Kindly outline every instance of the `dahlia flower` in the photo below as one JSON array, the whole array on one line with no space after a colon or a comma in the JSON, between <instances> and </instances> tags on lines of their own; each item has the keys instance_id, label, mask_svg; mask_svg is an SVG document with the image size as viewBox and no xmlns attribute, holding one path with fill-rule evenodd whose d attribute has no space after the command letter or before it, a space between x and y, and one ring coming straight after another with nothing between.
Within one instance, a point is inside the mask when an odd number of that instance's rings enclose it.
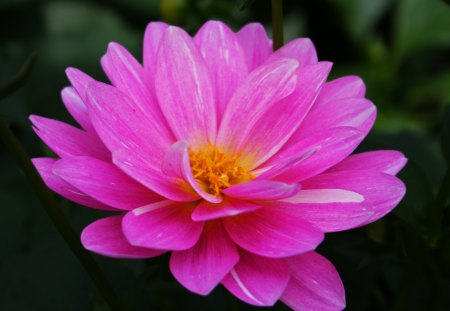
<instances>
[{"instance_id":1,"label":"dahlia flower","mask_svg":"<svg viewBox=\"0 0 450 311\"><path fill-rule=\"evenodd\" d=\"M68 199L85 206L115 213L89 224L80 235L85 249L102 255L121 258L151 258L170 251L170 269L174 277L190 291L205 296L220 284L238 298L255 306L270 306L280 300L295 310L342 310L345 306L344 288L336 270L330 262L315 251L326 233L355 228L375 221L392 210L405 194L405 186L395 175L406 163L405 157L398 151L374 151L351 155L373 125L377 108L365 97L365 87L360 77L348 76L327 82L332 63L318 60L314 46L309 39L301 38L293 40L275 52L271 50L271 41L260 24L248 24L236 33L220 22L209 21L192 38L182 29L158 22L150 23L145 33L142 65L120 44L110 43L100 63L112 84L100 83L77 69L68 68L66 72L72 86L62 89L62 101L81 128L38 116L30 117L37 135L54 151L58 158L34 158L33 162L49 188Z\"/></svg>"}]
</instances>

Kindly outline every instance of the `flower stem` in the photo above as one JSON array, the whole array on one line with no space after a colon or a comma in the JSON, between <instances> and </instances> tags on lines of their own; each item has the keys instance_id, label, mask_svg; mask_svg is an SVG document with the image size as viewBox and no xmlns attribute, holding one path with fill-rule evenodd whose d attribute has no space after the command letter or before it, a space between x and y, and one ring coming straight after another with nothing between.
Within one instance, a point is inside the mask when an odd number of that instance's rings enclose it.
<instances>
[{"instance_id":1,"label":"flower stem","mask_svg":"<svg viewBox=\"0 0 450 311\"><path fill-rule=\"evenodd\" d=\"M282 46L283 46L284 41L283 36L283 19L282 4L282 0L272 0L272 17L273 39L273 49L274 51L278 49Z\"/></svg>"},{"instance_id":2,"label":"flower stem","mask_svg":"<svg viewBox=\"0 0 450 311\"><path fill-rule=\"evenodd\" d=\"M71 249L93 281L99 290L109 307L111 311L115 311L124 310L111 285L107 280L100 268L89 253L84 249L79 240L78 236L72 228L69 222L59 207L57 202L42 180L39 174L30 160L24 149L14 134L10 129L6 120L0 117L0 137L4 144L26 176L37 196L42 206L45 210L57 229Z\"/></svg>"}]
</instances>

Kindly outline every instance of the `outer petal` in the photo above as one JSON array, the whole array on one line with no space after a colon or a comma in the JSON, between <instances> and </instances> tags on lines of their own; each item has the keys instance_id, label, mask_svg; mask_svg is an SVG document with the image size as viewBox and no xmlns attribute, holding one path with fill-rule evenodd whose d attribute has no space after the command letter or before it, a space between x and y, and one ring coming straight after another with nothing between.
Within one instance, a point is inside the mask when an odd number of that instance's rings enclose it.
<instances>
[{"instance_id":1,"label":"outer petal","mask_svg":"<svg viewBox=\"0 0 450 311\"><path fill-rule=\"evenodd\" d=\"M195 221L205 221L224 217L228 217L250 212L255 210L261 208L261 206L246 201L225 197L223 202L218 204L205 201L200 202L194 210L192 214L192 219Z\"/></svg>"},{"instance_id":2,"label":"outer petal","mask_svg":"<svg viewBox=\"0 0 450 311\"><path fill-rule=\"evenodd\" d=\"M110 43L107 52L102 58L102 66L109 79L119 90L125 94L134 102L142 116L146 116L148 131L155 136L159 136L159 140L166 142L163 146L172 143L174 138L157 102L155 94L151 92L149 87L150 83L146 78L143 67L137 61L124 47L116 43Z\"/></svg>"},{"instance_id":3,"label":"outer petal","mask_svg":"<svg viewBox=\"0 0 450 311\"><path fill-rule=\"evenodd\" d=\"M123 216L113 216L111 217L103 218L92 223L84 229L81 235L81 242L85 248L93 252L110 257L123 258L149 258L157 256L165 252L164 251L137 247L132 246L126 239L121 228L121 224Z\"/></svg>"},{"instance_id":4,"label":"outer petal","mask_svg":"<svg viewBox=\"0 0 450 311\"><path fill-rule=\"evenodd\" d=\"M328 102L348 98L363 98L365 95L365 91L366 89L363 81L360 77L354 76L345 76L326 83L324 87L318 97L316 103L313 108L313 110L320 107L324 104Z\"/></svg>"},{"instance_id":5,"label":"outer petal","mask_svg":"<svg viewBox=\"0 0 450 311\"><path fill-rule=\"evenodd\" d=\"M119 149L126 148L143 155L147 158L152 167L159 169L162 158L172 142L166 137L158 132L138 106L130 99L114 87L98 82L94 82L88 87L89 103L89 113L95 128L98 134L109 150L113 152Z\"/></svg>"},{"instance_id":6,"label":"outer petal","mask_svg":"<svg viewBox=\"0 0 450 311\"><path fill-rule=\"evenodd\" d=\"M282 301L294 310L309 311L334 311L343 310L346 304L344 287L338 273L333 265L327 259L315 252L311 252L298 256L292 257L285 259L285 262L291 272L291 278L286 289L281 298Z\"/></svg>"},{"instance_id":7,"label":"outer petal","mask_svg":"<svg viewBox=\"0 0 450 311\"><path fill-rule=\"evenodd\" d=\"M308 38L298 38L289 42L276 51L270 56L268 62L278 58L292 58L296 59L299 63L301 68L309 65L316 64L318 60L317 54L313 42Z\"/></svg>"},{"instance_id":8,"label":"outer petal","mask_svg":"<svg viewBox=\"0 0 450 311\"><path fill-rule=\"evenodd\" d=\"M249 155L251 167L256 167L268 159L278 151L297 129L313 104L316 97L326 80L332 64L324 61L318 64L301 68L297 72L297 83L296 88L293 93L283 99L264 113L264 114L257 122L243 143L243 154Z\"/></svg>"},{"instance_id":9,"label":"outer petal","mask_svg":"<svg viewBox=\"0 0 450 311\"><path fill-rule=\"evenodd\" d=\"M175 135L178 140L186 140L193 146L197 147L202 144L214 141L217 129L213 87L208 69L200 53L187 33L179 28L171 26L166 31L161 41L156 68L156 92L162 110Z\"/></svg>"},{"instance_id":10,"label":"outer petal","mask_svg":"<svg viewBox=\"0 0 450 311\"><path fill-rule=\"evenodd\" d=\"M138 183L129 177L114 165L94 158L86 157L74 157L66 159L62 159L53 165L53 172L70 184L92 197L101 202L119 209L128 210L160 200L160 197L153 192Z\"/></svg>"},{"instance_id":11,"label":"outer petal","mask_svg":"<svg viewBox=\"0 0 450 311\"><path fill-rule=\"evenodd\" d=\"M87 92L86 92L88 85L94 81L96 81L94 79L80 70L72 67L68 67L65 72L68 78L72 85L73 86L84 103L87 103Z\"/></svg>"},{"instance_id":12,"label":"outer petal","mask_svg":"<svg viewBox=\"0 0 450 311\"><path fill-rule=\"evenodd\" d=\"M217 119L220 120L227 104L231 96L235 90L241 83L248 73L247 64L244 52L234 32L223 23L218 21L207 21L200 29L194 38L194 41L198 47L209 69L212 81L215 91Z\"/></svg>"},{"instance_id":13,"label":"outer petal","mask_svg":"<svg viewBox=\"0 0 450 311\"><path fill-rule=\"evenodd\" d=\"M208 201L214 203L219 203L222 201L222 197L215 196L208 193L204 190L194 178L190 164L189 156L189 152L188 150L189 146L187 142L183 141L178 141L172 146L166 155L164 159L162 167L162 171L170 177L177 178L186 182L196 191L199 196Z\"/></svg>"},{"instance_id":14,"label":"outer petal","mask_svg":"<svg viewBox=\"0 0 450 311\"><path fill-rule=\"evenodd\" d=\"M299 155L311 153L311 155L305 159L294 164L287 170L280 170L279 175L275 177L277 180L290 183L299 182L324 171L330 167L346 158L357 147L364 137L362 133L355 129L350 127L342 127L338 128L328 129L313 134L288 148L284 148L270 159L270 160L263 164L261 169L274 166L282 162L289 161L289 159L297 159Z\"/></svg>"},{"instance_id":15,"label":"outer petal","mask_svg":"<svg viewBox=\"0 0 450 311\"><path fill-rule=\"evenodd\" d=\"M280 182L267 180L256 180L236 185L235 185L221 191L226 195L244 200L275 200L290 197L294 195L299 192L300 188L300 184L288 184Z\"/></svg>"},{"instance_id":16,"label":"outer petal","mask_svg":"<svg viewBox=\"0 0 450 311\"><path fill-rule=\"evenodd\" d=\"M330 168L327 172L333 172L351 170L360 170L381 172L392 175L396 175L405 165L407 161L405 157L401 152L392 150L380 150L378 151L373 151L352 155L336 165Z\"/></svg>"},{"instance_id":17,"label":"outer petal","mask_svg":"<svg viewBox=\"0 0 450 311\"><path fill-rule=\"evenodd\" d=\"M123 232L130 243L135 246L169 250L185 250L194 246L198 241L204 226L203 222L193 222L190 217L194 203L180 203L167 200L143 206L127 213L122 222Z\"/></svg>"},{"instance_id":18,"label":"outer petal","mask_svg":"<svg viewBox=\"0 0 450 311\"><path fill-rule=\"evenodd\" d=\"M247 138L250 132L260 118L275 104L280 100L293 92L295 88L296 78L295 72L298 66L298 62L292 59L280 59L262 66L252 72L237 90L231 98L223 117L216 144L223 147L230 152L238 151L242 144Z\"/></svg>"},{"instance_id":19,"label":"outer petal","mask_svg":"<svg viewBox=\"0 0 450 311\"><path fill-rule=\"evenodd\" d=\"M356 99L352 98L329 102L316 109L308 114L298 128L295 134L291 138L289 142L291 144L323 129L346 126L355 128L367 135L375 120L376 116L376 108L373 103L366 99Z\"/></svg>"},{"instance_id":20,"label":"outer petal","mask_svg":"<svg viewBox=\"0 0 450 311\"><path fill-rule=\"evenodd\" d=\"M61 157L82 156L89 156L106 160L111 157L110 152L105 147L98 137L67 124L59 121L38 116L34 115L29 117L34 126L34 129L36 133L53 151Z\"/></svg>"},{"instance_id":21,"label":"outer petal","mask_svg":"<svg viewBox=\"0 0 450 311\"><path fill-rule=\"evenodd\" d=\"M232 217L223 218L223 222L227 231L235 242L240 246L250 252L267 257L286 257L295 255L315 249L323 239L323 233L311 225L296 213L291 213L282 208L267 206L251 213L243 214Z\"/></svg>"},{"instance_id":22,"label":"outer petal","mask_svg":"<svg viewBox=\"0 0 450 311\"><path fill-rule=\"evenodd\" d=\"M95 133L95 131L93 127L88 113L86 104L83 101L76 90L72 87L65 87L61 92L62 101L66 107L69 112L78 123L88 132Z\"/></svg>"},{"instance_id":23,"label":"outer petal","mask_svg":"<svg viewBox=\"0 0 450 311\"><path fill-rule=\"evenodd\" d=\"M238 39L246 55L247 62L249 71L263 64L272 53L272 42L267 36L266 32L264 28L261 24L257 23L251 23L244 26L237 34Z\"/></svg>"},{"instance_id":24,"label":"outer petal","mask_svg":"<svg viewBox=\"0 0 450 311\"><path fill-rule=\"evenodd\" d=\"M153 168L153 164L147 158L129 149L120 149L113 153L113 163L128 175L143 185L164 197L165 197L174 201L193 201L197 200L201 197L191 189L191 188L187 183L182 180L169 177L161 172L161 169Z\"/></svg>"},{"instance_id":25,"label":"outer petal","mask_svg":"<svg viewBox=\"0 0 450 311\"><path fill-rule=\"evenodd\" d=\"M222 225L219 221L207 223L199 240L191 249L183 251L174 251L171 256L170 261L170 269L175 278L183 285L192 292L203 295L209 294L222 280L230 271L239 260L239 256L236 245L228 236Z\"/></svg>"},{"instance_id":26,"label":"outer petal","mask_svg":"<svg viewBox=\"0 0 450 311\"><path fill-rule=\"evenodd\" d=\"M245 251L241 250L241 258L236 266L225 278L222 283L231 293L240 299L250 304L258 306L273 306L282 294L286 287L289 281L289 272L282 260L276 259L272 259L258 256Z\"/></svg>"},{"instance_id":27,"label":"outer petal","mask_svg":"<svg viewBox=\"0 0 450 311\"><path fill-rule=\"evenodd\" d=\"M151 92L156 95L155 86L155 78L157 58L157 54L160 43L163 35L168 26L166 23L160 22L150 22L147 26L144 37L143 56L144 69L146 74L149 85L148 86Z\"/></svg>"},{"instance_id":28,"label":"outer petal","mask_svg":"<svg viewBox=\"0 0 450 311\"><path fill-rule=\"evenodd\" d=\"M59 177L52 172L53 165L59 160L52 158L35 158L31 160L38 171L45 184L52 190L64 197L68 199L81 205L97 209L104 210L111 210L116 211L117 209L108 206L92 198L78 189L69 184Z\"/></svg>"},{"instance_id":29,"label":"outer petal","mask_svg":"<svg viewBox=\"0 0 450 311\"><path fill-rule=\"evenodd\" d=\"M405 185L397 178L387 174L370 171L340 171L336 172L326 173L311 178L302 182L303 189L298 195L282 200L282 208L303 218L325 232L332 232L346 230L375 221L389 212L399 203L405 192Z\"/></svg>"}]
</instances>

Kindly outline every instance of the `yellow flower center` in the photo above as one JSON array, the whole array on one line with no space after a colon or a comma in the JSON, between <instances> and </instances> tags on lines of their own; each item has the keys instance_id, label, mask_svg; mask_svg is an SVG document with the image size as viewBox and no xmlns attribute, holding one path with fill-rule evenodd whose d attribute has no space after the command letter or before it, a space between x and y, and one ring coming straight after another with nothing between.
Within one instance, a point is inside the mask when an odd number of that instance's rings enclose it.
<instances>
[{"instance_id":1,"label":"yellow flower center","mask_svg":"<svg viewBox=\"0 0 450 311\"><path fill-rule=\"evenodd\" d=\"M194 177L201 187L207 192L213 195L219 195L221 190L229 187L233 185L249 181L255 178L254 176L248 172L248 170L241 166L238 161L240 156L239 153L232 156L228 156L215 146L209 144L197 151L190 149L190 163Z\"/></svg>"}]
</instances>

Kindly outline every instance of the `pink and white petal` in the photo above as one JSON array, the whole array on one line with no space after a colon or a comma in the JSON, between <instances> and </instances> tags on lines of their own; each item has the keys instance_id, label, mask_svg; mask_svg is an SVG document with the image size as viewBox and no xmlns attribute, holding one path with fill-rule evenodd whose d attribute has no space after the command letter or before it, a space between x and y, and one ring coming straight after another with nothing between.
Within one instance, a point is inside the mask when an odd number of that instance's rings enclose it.
<instances>
[{"instance_id":1,"label":"pink and white petal","mask_svg":"<svg viewBox=\"0 0 450 311\"><path fill-rule=\"evenodd\" d=\"M315 252L310 252L305 254L285 259L285 263L291 272L291 277L286 289L281 298L284 303L294 310L309 311L339 311L344 309L346 305L345 290L339 275L332 263L322 256Z\"/></svg>"},{"instance_id":2,"label":"pink and white petal","mask_svg":"<svg viewBox=\"0 0 450 311\"><path fill-rule=\"evenodd\" d=\"M174 178L185 181L187 183L194 189L196 193L204 199L210 202L215 203L220 203L224 199L220 196L216 196L208 193L195 179L191 168L189 154L189 144L184 141L179 141L174 143L167 153L164 159L162 166L162 172L168 176Z\"/></svg>"},{"instance_id":3,"label":"pink and white petal","mask_svg":"<svg viewBox=\"0 0 450 311\"><path fill-rule=\"evenodd\" d=\"M396 175L407 163L407 159L401 152L393 150L379 150L377 151L371 151L352 155L329 169L327 172L333 172L351 170L360 170L381 172L392 175Z\"/></svg>"},{"instance_id":4,"label":"pink and white petal","mask_svg":"<svg viewBox=\"0 0 450 311\"><path fill-rule=\"evenodd\" d=\"M81 242L86 249L99 254L106 256L118 258L151 258L161 255L164 251L146 248L132 246L126 239L122 231L121 224L123 217L122 215L118 216L115 216L103 218L96 221L87 226L82 232L81 237Z\"/></svg>"},{"instance_id":5,"label":"pink and white petal","mask_svg":"<svg viewBox=\"0 0 450 311\"><path fill-rule=\"evenodd\" d=\"M120 149L113 153L113 163L129 176L146 187L164 197L174 201L186 202L195 201L201 198L199 195L193 191L191 187L184 181L176 178L172 178L162 173L160 169L155 169L146 157L136 153L134 151L127 149Z\"/></svg>"},{"instance_id":6,"label":"pink and white petal","mask_svg":"<svg viewBox=\"0 0 450 311\"><path fill-rule=\"evenodd\" d=\"M103 56L101 61L103 69L112 83L117 88L135 103L135 109L139 111L148 129L154 136L159 136L158 140L163 142L162 146L170 145L174 140L174 138L157 101L154 93L152 93L149 87L150 83L147 79L143 68L133 56L122 46L113 42L108 45L107 53Z\"/></svg>"},{"instance_id":7,"label":"pink and white petal","mask_svg":"<svg viewBox=\"0 0 450 311\"><path fill-rule=\"evenodd\" d=\"M191 217L195 221L204 221L233 216L241 214L251 212L260 208L261 206L247 201L231 198L226 196L223 201L219 204L213 203L206 201L201 201L199 205L197 205L193 212Z\"/></svg>"},{"instance_id":8,"label":"pink and white petal","mask_svg":"<svg viewBox=\"0 0 450 311\"><path fill-rule=\"evenodd\" d=\"M111 158L111 154L105 147L103 143L99 140L97 136L81 130L63 122L38 116L32 114L29 118L33 124L33 128L36 133L55 153L61 157L84 156L90 156L100 159L107 160Z\"/></svg>"},{"instance_id":9,"label":"pink and white petal","mask_svg":"<svg viewBox=\"0 0 450 311\"><path fill-rule=\"evenodd\" d=\"M302 216L297 213L292 213L287 209L269 205L250 213L242 214L232 217L223 218L222 220L227 231L232 239L240 246L248 251L262 256L275 258L286 257L296 255L313 250L320 244L324 237L323 232L317 229L305 220Z\"/></svg>"},{"instance_id":10,"label":"pink and white petal","mask_svg":"<svg viewBox=\"0 0 450 311\"><path fill-rule=\"evenodd\" d=\"M290 197L296 194L300 191L300 184L289 184L281 182L268 180L254 180L252 181L235 185L234 185L221 191L228 196L239 199L244 200L277 200Z\"/></svg>"},{"instance_id":11,"label":"pink and white petal","mask_svg":"<svg viewBox=\"0 0 450 311\"><path fill-rule=\"evenodd\" d=\"M231 270L239 260L239 255L236 245L229 237L220 221L213 221L205 224L202 234L196 244L188 250L172 252L170 260L170 269L175 278L184 286L192 292L202 295L208 295L222 280Z\"/></svg>"},{"instance_id":12,"label":"pink and white petal","mask_svg":"<svg viewBox=\"0 0 450 311\"><path fill-rule=\"evenodd\" d=\"M360 77L356 76L345 76L326 83L321 91L313 108L313 110L320 107L324 104L328 102L348 98L364 98L366 89L363 81Z\"/></svg>"},{"instance_id":13,"label":"pink and white petal","mask_svg":"<svg viewBox=\"0 0 450 311\"><path fill-rule=\"evenodd\" d=\"M184 30L170 25L165 32L159 47L156 66L156 78L155 82L157 97L162 110L177 139L188 141L192 146L196 147L215 141L217 128L214 92L209 71L200 52L195 45L191 37Z\"/></svg>"},{"instance_id":14,"label":"pink and white petal","mask_svg":"<svg viewBox=\"0 0 450 311\"><path fill-rule=\"evenodd\" d=\"M222 283L233 295L247 303L258 306L270 306L274 305L284 292L289 281L290 275L289 271L282 260L262 257L240 249L241 258L234 268L224 279Z\"/></svg>"},{"instance_id":15,"label":"pink and white petal","mask_svg":"<svg viewBox=\"0 0 450 311\"><path fill-rule=\"evenodd\" d=\"M287 161L290 159L294 159L306 152L313 153L307 158L294 164L286 170L280 170L280 174L274 177L276 180L289 183L296 183L323 172L337 163L341 161L351 154L363 139L365 135L356 129L349 127L338 127L340 128L327 129L310 135L288 148L283 149L261 166L261 169L274 166L281 162Z\"/></svg>"},{"instance_id":16,"label":"pink and white petal","mask_svg":"<svg viewBox=\"0 0 450 311\"><path fill-rule=\"evenodd\" d=\"M401 180L388 174L371 171L338 171L318 175L302 182L303 190L297 195L281 201L285 204L280 204L282 208L303 218L325 232L333 232L347 230L375 221L391 211L400 201L405 193L405 187Z\"/></svg>"},{"instance_id":17,"label":"pink and white petal","mask_svg":"<svg viewBox=\"0 0 450 311\"><path fill-rule=\"evenodd\" d=\"M61 97L64 104L66 108L72 116L78 123L82 128L91 133L95 133L95 130L92 125L88 112L86 104L83 101L76 90L72 87L65 87L61 92Z\"/></svg>"},{"instance_id":18,"label":"pink and white petal","mask_svg":"<svg viewBox=\"0 0 450 311\"><path fill-rule=\"evenodd\" d=\"M155 85L155 79L157 58L157 54L160 43L164 33L169 26L169 25L163 22L150 22L147 26L145 32L144 38L143 55L143 60L145 73L149 84L150 91L156 96Z\"/></svg>"},{"instance_id":19,"label":"pink and white petal","mask_svg":"<svg viewBox=\"0 0 450 311\"><path fill-rule=\"evenodd\" d=\"M137 208L127 213L123 219L122 224L122 229L128 241L135 246L166 250L186 250L192 248L198 241L203 230L204 222L196 222L192 221L190 216L195 205L194 203L183 203L166 200Z\"/></svg>"},{"instance_id":20,"label":"pink and white petal","mask_svg":"<svg viewBox=\"0 0 450 311\"><path fill-rule=\"evenodd\" d=\"M235 33L225 24L219 21L207 21L200 29L194 37L194 42L198 47L209 69L215 93L217 120L221 120L223 114L226 106L231 96L244 79L248 73L247 64L244 52L239 42Z\"/></svg>"},{"instance_id":21,"label":"pink and white petal","mask_svg":"<svg viewBox=\"0 0 450 311\"><path fill-rule=\"evenodd\" d=\"M289 144L292 144L321 130L338 127L347 126L357 129L366 135L368 133L375 121L376 115L376 108L372 102L366 99L350 98L326 103L319 108L312 111L307 115L294 134L290 139Z\"/></svg>"},{"instance_id":22,"label":"pink and white petal","mask_svg":"<svg viewBox=\"0 0 450 311\"><path fill-rule=\"evenodd\" d=\"M318 60L317 54L313 42L308 38L297 38L287 43L277 50L270 56L268 60L269 62L275 59L280 58L291 58L296 59L299 63L301 68L310 65L317 64Z\"/></svg>"},{"instance_id":23,"label":"pink and white petal","mask_svg":"<svg viewBox=\"0 0 450 311\"><path fill-rule=\"evenodd\" d=\"M241 148L259 119L275 104L292 93L295 89L297 80L296 75L296 70L298 66L298 61L291 59L279 59L268 63L251 72L232 96L223 116L216 143L230 153L236 152Z\"/></svg>"},{"instance_id":24,"label":"pink and white petal","mask_svg":"<svg viewBox=\"0 0 450 311\"><path fill-rule=\"evenodd\" d=\"M156 169L160 168L162 159L166 151L170 146L172 142L165 136L159 134L152 125L150 120L144 116L139 107L129 98L115 87L98 82L94 82L88 87L89 103L88 109L91 119L99 136L111 152L125 148L145 156L152 167Z\"/></svg>"},{"instance_id":25,"label":"pink and white petal","mask_svg":"<svg viewBox=\"0 0 450 311\"><path fill-rule=\"evenodd\" d=\"M90 196L103 203L116 208L124 210L128 210L157 201L161 200L160 196L133 180L113 164L89 157L72 157L57 161L53 166L53 172L68 183Z\"/></svg>"},{"instance_id":26,"label":"pink and white petal","mask_svg":"<svg viewBox=\"0 0 450 311\"><path fill-rule=\"evenodd\" d=\"M58 159L50 158L35 158L31 160L47 187L65 198L81 205L101 210L117 211L117 209L104 204L96 200L69 184L59 177L52 172L53 165L58 161Z\"/></svg>"},{"instance_id":27,"label":"pink and white petal","mask_svg":"<svg viewBox=\"0 0 450 311\"><path fill-rule=\"evenodd\" d=\"M264 28L261 24L257 23L249 23L239 30L237 37L241 46L246 55L246 58L249 72L253 70L257 67L263 64L269 57L272 53L272 42L267 36L266 32Z\"/></svg>"},{"instance_id":28,"label":"pink and white petal","mask_svg":"<svg viewBox=\"0 0 450 311\"><path fill-rule=\"evenodd\" d=\"M94 79L80 70L72 67L68 67L65 72L70 82L77 92L80 97L84 103L87 103L88 98L87 97L87 89L88 85L94 81L96 81Z\"/></svg>"},{"instance_id":29,"label":"pink and white petal","mask_svg":"<svg viewBox=\"0 0 450 311\"><path fill-rule=\"evenodd\" d=\"M297 72L297 84L293 93L283 99L266 111L251 130L246 139L242 144L243 148L243 154L248 155L249 166L252 168L256 167L280 150L285 143L297 129L313 104L315 99L326 80L331 68L331 63L327 62L322 62L317 64L300 68Z\"/></svg>"}]
</instances>

